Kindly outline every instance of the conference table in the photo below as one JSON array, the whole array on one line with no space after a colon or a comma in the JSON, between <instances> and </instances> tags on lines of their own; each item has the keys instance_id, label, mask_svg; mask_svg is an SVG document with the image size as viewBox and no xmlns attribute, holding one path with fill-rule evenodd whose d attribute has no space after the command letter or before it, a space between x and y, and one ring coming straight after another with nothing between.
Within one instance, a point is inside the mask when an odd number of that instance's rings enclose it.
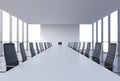
<instances>
[{"instance_id":1,"label":"conference table","mask_svg":"<svg viewBox=\"0 0 120 81\"><path fill-rule=\"evenodd\" d=\"M0 76L0 81L120 81L120 76L112 72L100 65L87 58L79 53L78 53L70 48L66 46L53 46L45 51L39 54L38 54L32 58L23 63L20 64L14 68L8 71L4 74Z\"/></svg>"}]
</instances>

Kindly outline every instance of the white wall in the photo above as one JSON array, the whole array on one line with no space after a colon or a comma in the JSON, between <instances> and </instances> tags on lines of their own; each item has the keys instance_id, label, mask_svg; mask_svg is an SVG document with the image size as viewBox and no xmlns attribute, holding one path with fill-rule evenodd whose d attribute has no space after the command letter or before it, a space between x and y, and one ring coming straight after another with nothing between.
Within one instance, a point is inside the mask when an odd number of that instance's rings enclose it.
<instances>
[{"instance_id":1,"label":"white wall","mask_svg":"<svg viewBox=\"0 0 120 81\"><path fill-rule=\"evenodd\" d=\"M54 43L54 44L58 44L56 43L60 41L63 42L63 44L66 44L71 41L79 41L79 25L77 24L42 24L41 27L41 41L50 41Z\"/></svg>"}]
</instances>

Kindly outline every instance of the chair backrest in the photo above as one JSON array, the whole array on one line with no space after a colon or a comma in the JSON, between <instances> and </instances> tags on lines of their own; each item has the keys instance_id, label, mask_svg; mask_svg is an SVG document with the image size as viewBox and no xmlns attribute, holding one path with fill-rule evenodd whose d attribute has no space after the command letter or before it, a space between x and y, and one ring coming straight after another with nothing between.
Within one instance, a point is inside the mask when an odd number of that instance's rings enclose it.
<instances>
[{"instance_id":1,"label":"chair backrest","mask_svg":"<svg viewBox=\"0 0 120 81\"><path fill-rule=\"evenodd\" d=\"M33 43L29 43L30 47L31 56L33 56L31 57L35 56L35 52L34 48Z\"/></svg>"},{"instance_id":2,"label":"chair backrest","mask_svg":"<svg viewBox=\"0 0 120 81\"><path fill-rule=\"evenodd\" d=\"M79 41L78 44L77 51L79 52L80 51L81 43Z\"/></svg>"},{"instance_id":3,"label":"chair backrest","mask_svg":"<svg viewBox=\"0 0 120 81\"><path fill-rule=\"evenodd\" d=\"M71 48L75 47L74 46L74 42L71 42Z\"/></svg>"},{"instance_id":4,"label":"chair backrest","mask_svg":"<svg viewBox=\"0 0 120 81\"><path fill-rule=\"evenodd\" d=\"M85 50L85 56L88 57L89 57L89 55L91 44L89 41L87 44L86 52Z\"/></svg>"},{"instance_id":5,"label":"chair backrest","mask_svg":"<svg viewBox=\"0 0 120 81\"><path fill-rule=\"evenodd\" d=\"M99 63L99 60L102 48L102 43L96 43L95 46L94 53L93 51L92 59L98 63Z\"/></svg>"},{"instance_id":6,"label":"chair backrest","mask_svg":"<svg viewBox=\"0 0 120 81\"><path fill-rule=\"evenodd\" d=\"M13 43L5 43L4 46L4 53L6 64L8 66L17 66L19 63L16 53L15 46ZM8 70L12 68L9 68L7 66L7 71Z\"/></svg>"},{"instance_id":7,"label":"chair backrest","mask_svg":"<svg viewBox=\"0 0 120 81\"><path fill-rule=\"evenodd\" d=\"M52 47L52 42L48 42L49 44L49 48Z\"/></svg>"},{"instance_id":8,"label":"chair backrest","mask_svg":"<svg viewBox=\"0 0 120 81\"><path fill-rule=\"evenodd\" d=\"M23 62L27 60L26 52L25 51L24 44L22 43L20 43L20 50Z\"/></svg>"},{"instance_id":9,"label":"chair backrest","mask_svg":"<svg viewBox=\"0 0 120 81\"><path fill-rule=\"evenodd\" d=\"M75 50L78 51L79 51L80 47L80 42L76 42L76 46Z\"/></svg>"},{"instance_id":10,"label":"chair backrest","mask_svg":"<svg viewBox=\"0 0 120 81\"><path fill-rule=\"evenodd\" d=\"M50 42L47 42L47 47L50 48Z\"/></svg>"},{"instance_id":11,"label":"chair backrest","mask_svg":"<svg viewBox=\"0 0 120 81\"><path fill-rule=\"evenodd\" d=\"M39 44L41 52L44 51L43 43L41 41Z\"/></svg>"},{"instance_id":12,"label":"chair backrest","mask_svg":"<svg viewBox=\"0 0 120 81\"><path fill-rule=\"evenodd\" d=\"M68 42L68 47L70 47L70 42Z\"/></svg>"},{"instance_id":13,"label":"chair backrest","mask_svg":"<svg viewBox=\"0 0 120 81\"><path fill-rule=\"evenodd\" d=\"M36 46L37 54L41 53L40 52L37 41L36 44Z\"/></svg>"},{"instance_id":14,"label":"chair backrest","mask_svg":"<svg viewBox=\"0 0 120 81\"><path fill-rule=\"evenodd\" d=\"M85 44L85 42L83 42L82 49L81 50L81 54L84 54Z\"/></svg>"},{"instance_id":15,"label":"chair backrest","mask_svg":"<svg viewBox=\"0 0 120 81\"><path fill-rule=\"evenodd\" d=\"M40 41L39 44L40 52L42 52L42 47Z\"/></svg>"},{"instance_id":16,"label":"chair backrest","mask_svg":"<svg viewBox=\"0 0 120 81\"><path fill-rule=\"evenodd\" d=\"M52 42L49 42L49 48L52 47Z\"/></svg>"},{"instance_id":17,"label":"chair backrest","mask_svg":"<svg viewBox=\"0 0 120 81\"><path fill-rule=\"evenodd\" d=\"M50 43L50 47L54 46L53 45L51 41Z\"/></svg>"},{"instance_id":18,"label":"chair backrest","mask_svg":"<svg viewBox=\"0 0 120 81\"><path fill-rule=\"evenodd\" d=\"M74 42L73 49L76 50L77 48L77 42Z\"/></svg>"},{"instance_id":19,"label":"chair backrest","mask_svg":"<svg viewBox=\"0 0 120 81\"><path fill-rule=\"evenodd\" d=\"M45 41L44 44L45 49L47 49L47 43Z\"/></svg>"},{"instance_id":20,"label":"chair backrest","mask_svg":"<svg viewBox=\"0 0 120 81\"><path fill-rule=\"evenodd\" d=\"M116 43L110 43L108 48L108 53L106 59L105 59L105 66L113 66L113 63L115 58L115 54L116 54ZM112 70L112 68L110 70ZM109 68L108 68L109 69Z\"/></svg>"}]
</instances>

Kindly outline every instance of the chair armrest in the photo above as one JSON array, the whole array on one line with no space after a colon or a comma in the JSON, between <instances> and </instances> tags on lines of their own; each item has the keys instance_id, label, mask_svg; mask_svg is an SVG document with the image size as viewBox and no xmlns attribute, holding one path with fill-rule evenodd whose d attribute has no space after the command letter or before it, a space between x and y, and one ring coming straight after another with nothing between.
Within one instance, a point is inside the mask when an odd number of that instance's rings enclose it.
<instances>
[{"instance_id":1,"label":"chair armrest","mask_svg":"<svg viewBox=\"0 0 120 81\"><path fill-rule=\"evenodd\" d=\"M112 68L116 67L114 65L112 66L104 66L107 67L114 67Z\"/></svg>"},{"instance_id":2,"label":"chair armrest","mask_svg":"<svg viewBox=\"0 0 120 81\"><path fill-rule=\"evenodd\" d=\"M110 67L114 67L112 66L104 66L109 68Z\"/></svg>"},{"instance_id":3,"label":"chair armrest","mask_svg":"<svg viewBox=\"0 0 120 81\"><path fill-rule=\"evenodd\" d=\"M100 61L97 59L91 59L94 61Z\"/></svg>"},{"instance_id":4,"label":"chair armrest","mask_svg":"<svg viewBox=\"0 0 120 81\"><path fill-rule=\"evenodd\" d=\"M5 65L7 67L14 67L16 66ZM8 71L0 71L0 73L4 73Z\"/></svg>"},{"instance_id":5,"label":"chair armrest","mask_svg":"<svg viewBox=\"0 0 120 81\"><path fill-rule=\"evenodd\" d=\"M99 60L97 59L91 59L94 60Z\"/></svg>"},{"instance_id":6,"label":"chair armrest","mask_svg":"<svg viewBox=\"0 0 120 81\"><path fill-rule=\"evenodd\" d=\"M20 60L19 63L19 64L24 62Z\"/></svg>"},{"instance_id":7,"label":"chair armrest","mask_svg":"<svg viewBox=\"0 0 120 81\"><path fill-rule=\"evenodd\" d=\"M12 66L8 65L5 67L14 67L16 66Z\"/></svg>"},{"instance_id":8,"label":"chair armrest","mask_svg":"<svg viewBox=\"0 0 120 81\"><path fill-rule=\"evenodd\" d=\"M32 58L32 56L27 56L28 58Z\"/></svg>"},{"instance_id":9,"label":"chair armrest","mask_svg":"<svg viewBox=\"0 0 120 81\"><path fill-rule=\"evenodd\" d=\"M32 57L33 56L27 56L27 60L30 60Z\"/></svg>"},{"instance_id":10,"label":"chair armrest","mask_svg":"<svg viewBox=\"0 0 120 81\"><path fill-rule=\"evenodd\" d=\"M112 71L115 73L120 73L120 72L118 72Z\"/></svg>"},{"instance_id":11,"label":"chair armrest","mask_svg":"<svg viewBox=\"0 0 120 81\"><path fill-rule=\"evenodd\" d=\"M4 73L8 71L0 71L0 73Z\"/></svg>"}]
</instances>

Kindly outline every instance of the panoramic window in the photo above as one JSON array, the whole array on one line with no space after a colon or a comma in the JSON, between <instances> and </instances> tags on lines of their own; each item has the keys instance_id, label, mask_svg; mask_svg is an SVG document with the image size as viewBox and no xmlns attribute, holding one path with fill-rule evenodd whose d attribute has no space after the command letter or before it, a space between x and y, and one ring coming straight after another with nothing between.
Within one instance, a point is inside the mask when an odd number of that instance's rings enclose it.
<instances>
[{"instance_id":1,"label":"panoramic window","mask_svg":"<svg viewBox=\"0 0 120 81\"><path fill-rule=\"evenodd\" d=\"M24 42L28 41L27 40L27 23L24 23Z\"/></svg>"},{"instance_id":2,"label":"panoramic window","mask_svg":"<svg viewBox=\"0 0 120 81\"><path fill-rule=\"evenodd\" d=\"M116 11L111 14L110 15L110 29L111 27L110 31L111 29L110 34L110 42L115 43L117 43L118 39L118 11Z\"/></svg>"},{"instance_id":3,"label":"panoramic window","mask_svg":"<svg viewBox=\"0 0 120 81\"><path fill-rule=\"evenodd\" d=\"M102 29L101 25L102 27L101 22L101 18L98 22L98 42L101 42L101 27Z\"/></svg>"},{"instance_id":4,"label":"panoramic window","mask_svg":"<svg viewBox=\"0 0 120 81\"><path fill-rule=\"evenodd\" d=\"M92 40L92 25L90 24L80 24L80 41L83 42L91 42Z\"/></svg>"},{"instance_id":5,"label":"panoramic window","mask_svg":"<svg viewBox=\"0 0 120 81\"><path fill-rule=\"evenodd\" d=\"M92 25L94 25L94 45L95 47L96 39L96 22Z\"/></svg>"},{"instance_id":6,"label":"panoramic window","mask_svg":"<svg viewBox=\"0 0 120 81\"><path fill-rule=\"evenodd\" d=\"M108 16L107 16L103 18L103 52L108 52Z\"/></svg>"},{"instance_id":7,"label":"panoramic window","mask_svg":"<svg viewBox=\"0 0 120 81\"><path fill-rule=\"evenodd\" d=\"M16 49L17 49L17 18L13 16L12 17L12 41L15 45Z\"/></svg>"},{"instance_id":8,"label":"panoramic window","mask_svg":"<svg viewBox=\"0 0 120 81\"><path fill-rule=\"evenodd\" d=\"M4 11L2 11L2 27L3 31L1 32L3 32L2 34L3 36L2 35L3 39L2 37L3 42L9 42L10 40L10 14Z\"/></svg>"},{"instance_id":9,"label":"panoramic window","mask_svg":"<svg viewBox=\"0 0 120 81\"><path fill-rule=\"evenodd\" d=\"M12 17L12 42L17 42L17 18L13 16Z\"/></svg>"},{"instance_id":10,"label":"panoramic window","mask_svg":"<svg viewBox=\"0 0 120 81\"><path fill-rule=\"evenodd\" d=\"M92 42L92 24L80 24L80 28L79 26L80 30L80 41L83 42ZM86 45L85 46L86 48Z\"/></svg>"},{"instance_id":11,"label":"panoramic window","mask_svg":"<svg viewBox=\"0 0 120 81\"><path fill-rule=\"evenodd\" d=\"M29 24L28 27L28 33L29 35L28 34L29 42L40 42L40 24Z\"/></svg>"},{"instance_id":12,"label":"panoramic window","mask_svg":"<svg viewBox=\"0 0 120 81\"><path fill-rule=\"evenodd\" d=\"M22 31L23 25L22 24L22 20L19 20L19 42L22 42Z\"/></svg>"},{"instance_id":13,"label":"panoramic window","mask_svg":"<svg viewBox=\"0 0 120 81\"><path fill-rule=\"evenodd\" d=\"M27 47L27 23L24 22L24 46L26 50Z\"/></svg>"}]
</instances>

